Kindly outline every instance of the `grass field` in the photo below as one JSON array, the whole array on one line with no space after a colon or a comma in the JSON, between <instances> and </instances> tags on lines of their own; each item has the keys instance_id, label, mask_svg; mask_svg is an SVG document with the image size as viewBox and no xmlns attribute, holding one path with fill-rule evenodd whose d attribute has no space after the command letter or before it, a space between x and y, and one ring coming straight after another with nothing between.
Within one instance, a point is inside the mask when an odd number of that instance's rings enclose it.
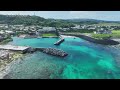
<instances>
[{"instance_id":1,"label":"grass field","mask_svg":"<svg viewBox=\"0 0 120 90\"><path fill-rule=\"evenodd\" d=\"M41 35L43 36L41 37L57 37L57 35L53 33L46 33Z\"/></svg>"},{"instance_id":2,"label":"grass field","mask_svg":"<svg viewBox=\"0 0 120 90\"><path fill-rule=\"evenodd\" d=\"M100 39L106 39L111 37L112 38L120 38L120 30L114 30L113 29L112 34L91 34L93 38Z\"/></svg>"},{"instance_id":3,"label":"grass field","mask_svg":"<svg viewBox=\"0 0 120 90\"><path fill-rule=\"evenodd\" d=\"M113 30L112 33L112 37L115 38L120 38L120 30Z\"/></svg>"},{"instance_id":4,"label":"grass field","mask_svg":"<svg viewBox=\"0 0 120 90\"><path fill-rule=\"evenodd\" d=\"M106 39L112 37L112 35L110 34L92 34L92 37L96 39Z\"/></svg>"}]
</instances>

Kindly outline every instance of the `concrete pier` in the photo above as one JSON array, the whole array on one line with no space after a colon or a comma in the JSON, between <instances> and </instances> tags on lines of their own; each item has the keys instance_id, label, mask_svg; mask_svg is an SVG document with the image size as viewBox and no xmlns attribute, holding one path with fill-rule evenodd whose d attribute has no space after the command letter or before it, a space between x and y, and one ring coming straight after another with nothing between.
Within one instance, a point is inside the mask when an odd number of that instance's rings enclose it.
<instances>
[{"instance_id":1,"label":"concrete pier","mask_svg":"<svg viewBox=\"0 0 120 90\"><path fill-rule=\"evenodd\" d=\"M6 50L19 51L24 52L26 51L31 47L19 46L7 45L0 45L0 50Z\"/></svg>"},{"instance_id":2,"label":"concrete pier","mask_svg":"<svg viewBox=\"0 0 120 90\"><path fill-rule=\"evenodd\" d=\"M59 39L56 43L53 44L56 45L60 45L64 40L64 38L62 37L60 37L60 41Z\"/></svg>"},{"instance_id":3,"label":"concrete pier","mask_svg":"<svg viewBox=\"0 0 120 90\"><path fill-rule=\"evenodd\" d=\"M16 51L20 51L22 53L31 53L37 51L41 51L41 52L55 56L57 56L64 57L68 55L67 53L62 50L57 49L53 48L47 48L41 47L35 48L22 46L18 46L8 45L0 45L0 50L7 50Z\"/></svg>"}]
</instances>

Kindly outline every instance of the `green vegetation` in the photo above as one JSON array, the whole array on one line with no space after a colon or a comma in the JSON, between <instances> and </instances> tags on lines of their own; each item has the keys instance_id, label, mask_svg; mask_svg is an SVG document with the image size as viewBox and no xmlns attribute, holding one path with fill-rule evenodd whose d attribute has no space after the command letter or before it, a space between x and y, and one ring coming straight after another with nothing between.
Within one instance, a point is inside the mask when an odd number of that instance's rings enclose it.
<instances>
[{"instance_id":1,"label":"green vegetation","mask_svg":"<svg viewBox=\"0 0 120 90\"><path fill-rule=\"evenodd\" d=\"M120 30L113 30L112 33L112 37L115 38L120 38Z\"/></svg>"},{"instance_id":2,"label":"green vegetation","mask_svg":"<svg viewBox=\"0 0 120 90\"><path fill-rule=\"evenodd\" d=\"M102 26L106 26L113 25L120 26L120 22L114 22L110 21L112 22L98 20L90 19L65 19L67 20L59 19L46 19L42 17L37 16L23 15L0 15L0 24L7 24L14 25L18 25L22 24L27 26L30 25L38 25L43 26L56 27L69 28L74 27L74 24L80 24L78 25L82 24L86 25L90 24L89 25L93 24Z\"/></svg>"},{"instance_id":3,"label":"green vegetation","mask_svg":"<svg viewBox=\"0 0 120 90\"><path fill-rule=\"evenodd\" d=\"M64 32L75 33L92 33L97 30L90 30L84 29L74 30L70 29L72 30L66 31Z\"/></svg>"},{"instance_id":4,"label":"green vegetation","mask_svg":"<svg viewBox=\"0 0 120 90\"><path fill-rule=\"evenodd\" d=\"M98 39L102 39L115 38L120 38L120 30L114 30L113 29L112 34L93 34L92 32L92 37Z\"/></svg>"},{"instance_id":5,"label":"green vegetation","mask_svg":"<svg viewBox=\"0 0 120 90\"><path fill-rule=\"evenodd\" d=\"M0 15L0 23L4 24L2 23L9 24L15 24L13 25L18 24L30 25L34 25L39 24L37 25L41 24L41 22L45 21L45 19L41 17L37 16L23 15Z\"/></svg>"},{"instance_id":6,"label":"green vegetation","mask_svg":"<svg viewBox=\"0 0 120 90\"><path fill-rule=\"evenodd\" d=\"M0 24L7 24L14 25L18 25L22 24L26 26L33 25L47 26L52 27L64 27L65 28L72 27L75 25L71 22L68 22L64 20L49 19L47 19L37 16L23 15L0 15Z\"/></svg>"},{"instance_id":7,"label":"green vegetation","mask_svg":"<svg viewBox=\"0 0 120 90\"><path fill-rule=\"evenodd\" d=\"M92 37L96 39L107 39L111 37L113 35L109 34L92 34Z\"/></svg>"},{"instance_id":8,"label":"green vegetation","mask_svg":"<svg viewBox=\"0 0 120 90\"><path fill-rule=\"evenodd\" d=\"M46 33L42 34L42 37L57 37L57 35L53 33Z\"/></svg>"},{"instance_id":9,"label":"green vegetation","mask_svg":"<svg viewBox=\"0 0 120 90\"><path fill-rule=\"evenodd\" d=\"M82 29L72 31L74 30L70 27L74 27L75 25L76 24L81 25L85 24L85 25L89 24L93 24L101 26L110 26L114 25L116 26L120 26L120 22L116 22L112 21L114 22L110 21L111 22L98 20L90 19L70 19L72 20L68 19L69 20L65 19L67 20L59 19L46 19L38 16L22 15L0 15L0 24L7 24L14 25L18 25L22 24L26 26L33 25L37 25L51 27L60 28L58 27L67 28L71 29L69 31L57 30L56 29L56 34L50 33L45 34L41 35L44 37L55 36L59 36L59 35L58 31L63 32L66 33L83 33L81 34L87 33L85 34L89 33L91 34L92 32L92 37L100 39L104 39L112 37L115 38L120 38L120 30L118 30L112 31L112 34L93 34L94 31L95 31L97 30L92 30ZM30 31L28 30L29 31L25 31L21 32L23 31L17 32L15 31L18 36L21 34L26 34ZM5 39L4 42L7 42ZM8 40L9 42L9 39Z\"/></svg>"}]
</instances>

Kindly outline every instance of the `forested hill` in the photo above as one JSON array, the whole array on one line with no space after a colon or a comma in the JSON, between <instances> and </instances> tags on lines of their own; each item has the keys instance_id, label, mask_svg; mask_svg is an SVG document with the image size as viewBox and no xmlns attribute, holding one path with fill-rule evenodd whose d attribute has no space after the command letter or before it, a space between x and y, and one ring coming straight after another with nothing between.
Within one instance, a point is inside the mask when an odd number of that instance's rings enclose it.
<instances>
[{"instance_id":1,"label":"forested hill","mask_svg":"<svg viewBox=\"0 0 120 90\"><path fill-rule=\"evenodd\" d=\"M18 24L31 25L39 25L43 26L58 27L67 27L65 28L69 27L73 27L75 23L78 24L95 24L103 22L112 23L112 22L116 23L120 23L118 20L118 22L112 21L97 20L95 19L46 19L42 17L38 16L23 15L0 15L0 24L9 24L18 25L16 24L20 25Z\"/></svg>"},{"instance_id":2,"label":"forested hill","mask_svg":"<svg viewBox=\"0 0 120 90\"><path fill-rule=\"evenodd\" d=\"M39 24L47 20L43 18L38 16L34 16L24 15L0 15L0 24L24 24L28 25L35 24Z\"/></svg>"},{"instance_id":3,"label":"forested hill","mask_svg":"<svg viewBox=\"0 0 120 90\"><path fill-rule=\"evenodd\" d=\"M62 27L60 26L65 27L73 26L73 23L67 22L66 22L63 20L50 19L46 19L42 17L38 16L23 15L0 15L0 24L4 24L17 25L21 24L28 25L39 25L43 26L58 27Z\"/></svg>"},{"instance_id":4,"label":"forested hill","mask_svg":"<svg viewBox=\"0 0 120 90\"><path fill-rule=\"evenodd\" d=\"M107 21L103 20L91 19L67 19L65 20L69 22L80 23L84 23L91 24L104 23L120 23L120 21Z\"/></svg>"}]
</instances>

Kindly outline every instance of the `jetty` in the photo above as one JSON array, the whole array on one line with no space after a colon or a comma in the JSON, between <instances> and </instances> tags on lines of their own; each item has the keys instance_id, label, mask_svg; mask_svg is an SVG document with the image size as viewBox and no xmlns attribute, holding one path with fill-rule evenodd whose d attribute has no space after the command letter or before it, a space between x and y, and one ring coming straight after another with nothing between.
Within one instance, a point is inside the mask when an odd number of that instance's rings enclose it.
<instances>
[{"instance_id":1,"label":"jetty","mask_svg":"<svg viewBox=\"0 0 120 90\"><path fill-rule=\"evenodd\" d=\"M55 45L60 45L64 40L63 36L62 38L61 36L59 41L58 39L58 41L53 44Z\"/></svg>"},{"instance_id":2,"label":"jetty","mask_svg":"<svg viewBox=\"0 0 120 90\"><path fill-rule=\"evenodd\" d=\"M49 54L54 56L58 56L63 57L67 56L68 54L62 50L53 48L36 48L36 51L40 51L44 53Z\"/></svg>"},{"instance_id":3,"label":"jetty","mask_svg":"<svg viewBox=\"0 0 120 90\"><path fill-rule=\"evenodd\" d=\"M0 50L5 50L18 51L22 53L32 53L36 51L41 51L41 52L55 56L57 56L64 57L68 55L67 53L62 50L57 49L53 48L49 48L41 47L35 48L23 46L19 46L7 45L0 45Z\"/></svg>"},{"instance_id":4,"label":"jetty","mask_svg":"<svg viewBox=\"0 0 120 90\"><path fill-rule=\"evenodd\" d=\"M27 50L31 47L20 46L8 45L0 45L0 50L6 50L19 51L23 53L27 52Z\"/></svg>"}]
</instances>

